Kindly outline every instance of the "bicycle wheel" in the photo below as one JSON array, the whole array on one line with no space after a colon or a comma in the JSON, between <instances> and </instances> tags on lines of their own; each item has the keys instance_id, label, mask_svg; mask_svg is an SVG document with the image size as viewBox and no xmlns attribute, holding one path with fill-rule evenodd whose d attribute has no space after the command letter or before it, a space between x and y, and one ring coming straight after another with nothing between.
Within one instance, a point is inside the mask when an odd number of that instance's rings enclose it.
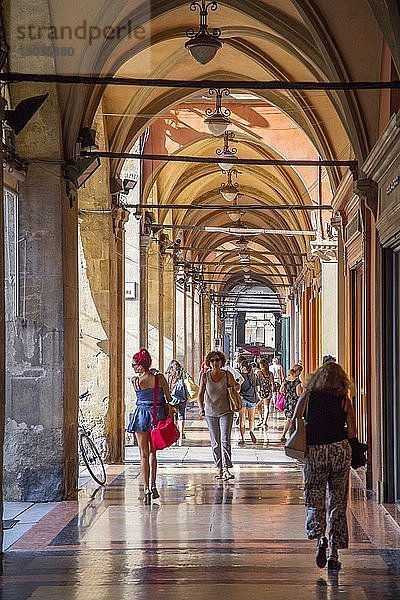
<instances>
[{"instance_id":1,"label":"bicycle wheel","mask_svg":"<svg viewBox=\"0 0 400 600\"><path fill-rule=\"evenodd\" d=\"M91 438L85 433L81 433L79 437L79 445L82 458L90 474L95 481L101 485L104 485L106 481L106 474L104 465L100 454Z\"/></svg>"}]
</instances>

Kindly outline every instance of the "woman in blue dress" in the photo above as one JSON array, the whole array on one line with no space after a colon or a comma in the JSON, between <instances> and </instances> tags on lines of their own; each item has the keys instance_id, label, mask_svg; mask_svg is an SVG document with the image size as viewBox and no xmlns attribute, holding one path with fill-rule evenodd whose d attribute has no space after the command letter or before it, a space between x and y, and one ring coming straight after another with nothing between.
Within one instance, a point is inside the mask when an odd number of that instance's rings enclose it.
<instances>
[{"instance_id":1,"label":"woman in blue dress","mask_svg":"<svg viewBox=\"0 0 400 600\"><path fill-rule=\"evenodd\" d=\"M156 384L156 377L158 382L156 418L156 424L167 417L169 412L167 403L171 400L169 389L164 375L160 373L153 374L150 369L152 359L147 349L142 349L133 356L132 363L136 376L131 379L136 395L136 407L129 423L128 431L135 434L138 443L141 461L141 473L144 485L144 504L151 504L151 500L159 499L159 493L156 486L157 463L156 452L152 445L150 433L153 428L153 418L154 388Z\"/></svg>"}]
</instances>

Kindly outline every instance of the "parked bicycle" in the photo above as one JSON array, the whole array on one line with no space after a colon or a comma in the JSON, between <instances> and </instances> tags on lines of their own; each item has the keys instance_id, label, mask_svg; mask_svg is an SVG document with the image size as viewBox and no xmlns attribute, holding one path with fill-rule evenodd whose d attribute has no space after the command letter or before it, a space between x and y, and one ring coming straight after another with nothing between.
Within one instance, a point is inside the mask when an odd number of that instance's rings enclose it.
<instances>
[{"instance_id":1,"label":"parked bicycle","mask_svg":"<svg viewBox=\"0 0 400 600\"><path fill-rule=\"evenodd\" d=\"M80 418L79 423L78 438L79 450L82 460L89 472L92 478L100 485L104 485L106 481L106 473L104 464L99 451L91 437L91 431L85 426L83 413L80 407L79 410ZM85 399L91 394L87 391L79 396L79 400Z\"/></svg>"}]
</instances>

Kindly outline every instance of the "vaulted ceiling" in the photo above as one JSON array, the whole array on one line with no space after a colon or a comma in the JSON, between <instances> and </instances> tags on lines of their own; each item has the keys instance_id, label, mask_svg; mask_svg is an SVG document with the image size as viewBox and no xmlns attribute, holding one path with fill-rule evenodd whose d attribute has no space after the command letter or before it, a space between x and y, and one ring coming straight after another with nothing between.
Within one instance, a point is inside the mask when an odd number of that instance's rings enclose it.
<instances>
[{"instance_id":1,"label":"vaulted ceiling","mask_svg":"<svg viewBox=\"0 0 400 600\"><path fill-rule=\"evenodd\" d=\"M207 79L253 81L281 80L289 82L376 81L381 79L383 48L391 50L393 63L399 71L399 7L396 1L350 0L335 3L330 0L220 0L217 10L209 15L209 26L221 28L223 47L207 66L195 62L184 47L186 29L198 26L198 12L189 11L189 3L178 0L155 0L143 3L131 0L94 0L84 3L79 0L49 0L52 23L58 29L64 24L97 26L102 33L106 27L113 27L114 35L69 40L74 55L57 58L58 73L114 75L133 78L199 81L198 89L104 85L60 87L59 96L64 116L65 153L72 154L79 127L92 124L95 113L102 110L110 151L128 152L141 134L150 128L146 151L206 157L214 155L221 142L208 134L202 120L206 106L213 106L201 81ZM282 158L365 159L379 135L379 111L381 94L379 90L349 91L277 91L259 90L243 99L246 90L236 89L230 83L232 122L240 158ZM157 220L179 225L228 227L231 223L226 210L211 211L179 209L179 205L224 205L218 190L224 178L216 164L154 163L145 167L143 201L177 205L174 209L158 210ZM238 178L243 195L239 204L312 204L317 202L317 169L311 168L246 166ZM285 253L297 255L308 251L310 237L304 236L265 235L251 238L250 250L262 249L277 254L267 259L259 257L254 267L256 273L282 274L282 282L290 282L299 268L290 266L298 259L278 255ZM217 250L233 248L235 238L228 234L194 230L184 232L185 246L193 246L192 259L214 260L220 255L222 276L214 275L220 282L229 279L229 261ZM311 225L309 212L248 211L241 217L244 225L251 228L309 230ZM322 193L324 203L329 203L346 169L331 168L323 172ZM111 173L117 176L123 164L121 160L112 160Z\"/></svg>"}]
</instances>

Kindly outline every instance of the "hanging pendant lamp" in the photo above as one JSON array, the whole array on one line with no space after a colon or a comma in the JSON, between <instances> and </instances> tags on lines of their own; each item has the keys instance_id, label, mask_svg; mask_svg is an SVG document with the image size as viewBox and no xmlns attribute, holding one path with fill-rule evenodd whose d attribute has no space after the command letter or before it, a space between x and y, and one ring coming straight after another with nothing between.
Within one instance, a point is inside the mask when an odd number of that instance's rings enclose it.
<instances>
[{"instance_id":1,"label":"hanging pendant lamp","mask_svg":"<svg viewBox=\"0 0 400 600\"><path fill-rule=\"evenodd\" d=\"M227 130L224 134L224 144L223 149L217 149L216 153L221 160L218 164L222 171L226 172L234 168L234 163L230 162L224 162L224 160L235 160L236 158L237 148L231 147L229 145L229 141L234 141L235 137L234 131L229 132Z\"/></svg>"},{"instance_id":2,"label":"hanging pendant lamp","mask_svg":"<svg viewBox=\"0 0 400 600\"><path fill-rule=\"evenodd\" d=\"M237 178L238 172L236 169L231 169L227 171L222 171L227 174L227 182L222 184L220 189L220 193L226 201L230 202L234 202L238 197L240 193L239 182L233 183L232 179L234 174Z\"/></svg>"},{"instance_id":3,"label":"hanging pendant lamp","mask_svg":"<svg viewBox=\"0 0 400 600\"><path fill-rule=\"evenodd\" d=\"M199 28L197 32L191 27L186 32L187 37L191 38L185 44L185 46L196 61L204 65L211 61L215 56L217 52L222 46L222 42L219 38L221 35L221 30L217 28L213 28L211 34L208 28L208 24L207 19L209 10L216 11L218 7L217 1L208 2L201 0L201 2L193 1L190 6L190 10L195 11L198 9L200 10L200 19Z\"/></svg>"},{"instance_id":4,"label":"hanging pendant lamp","mask_svg":"<svg viewBox=\"0 0 400 600\"><path fill-rule=\"evenodd\" d=\"M231 122L229 118L231 111L228 109L222 107L222 95L229 96L231 92L227 89L215 89L213 88L208 91L211 96L216 95L216 100L215 109L206 109L207 118L203 122L207 125L210 132L213 136L218 137L224 134Z\"/></svg>"}]
</instances>

